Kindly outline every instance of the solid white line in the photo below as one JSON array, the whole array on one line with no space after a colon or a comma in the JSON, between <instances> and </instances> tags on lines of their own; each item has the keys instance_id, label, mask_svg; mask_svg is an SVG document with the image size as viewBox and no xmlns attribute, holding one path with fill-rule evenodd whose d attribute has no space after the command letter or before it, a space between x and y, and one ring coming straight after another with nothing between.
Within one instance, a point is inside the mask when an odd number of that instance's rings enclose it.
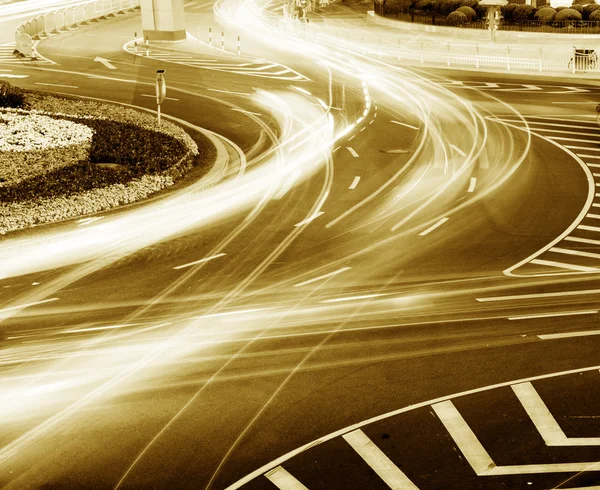
<instances>
[{"instance_id":1,"label":"solid white line","mask_svg":"<svg viewBox=\"0 0 600 490\"><path fill-rule=\"evenodd\" d=\"M226 255L226 253L221 253L211 256L192 262L181 265L172 268L177 270L189 267L198 264L210 261L212 260Z\"/></svg>"},{"instance_id":2,"label":"solid white line","mask_svg":"<svg viewBox=\"0 0 600 490\"><path fill-rule=\"evenodd\" d=\"M508 321L509 320L513 321L518 320L536 319L545 318L560 317L569 316L573 316L584 315L597 314L599 310L584 310L586 311L568 312L560 312L543 314L527 315L508 317Z\"/></svg>"},{"instance_id":3,"label":"solid white line","mask_svg":"<svg viewBox=\"0 0 600 490\"><path fill-rule=\"evenodd\" d=\"M390 122L395 124L410 128L416 130L420 129L419 128L415 126L397 121L395 120L391 120Z\"/></svg>"},{"instance_id":4,"label":"solid white line","mask_svg":"<svg viewBox=\"0 0 600 490\"><path fill-rule=\"evenodd\" d=\"M578 290L564 291L545 293L537 293L517 295L512 295L480 298L476 298L476 301L481 302L503 301L522 300L529 299L546 298L567 296L586 295L600 294L600 289L592 289L590 290Z\"/></svg>"},{"instance_id":5,"label":"solid white line","mask_svg":"<svg viewBox=\"0 0 600 490\"><path fill-rule=\"evenodd\" d=\"M355 150L351 147L346 147L347 150L351 153L354 158L355 156L355 158L359 156Z\"/></svg>"},{"instance_id":6,"label":"solid white line","mask_svg":"<svg viewBox=\"0 0 600 490\"><path fill-rule=\"evenodd\" d=\"M311 222L320 216L324 214L325 213L321 211L319 212L318 212L298 223L293 226L298 227L299 227L309 223Z\"/></svg>"},{"instance_id":7,"label":"solid white line","mask_svg":"<svg viewBox=\"0 0 600 490\"><path fill-rule=\"evenodd\" d=\"M553 247L548 251L552 252L570 255L580 256L584 257L600 259L600 254L596 253L589 252L576 250L566 249L558 247Z\"/></svg>"},{"instance_id":8,"label":"solid white line","mask_svg":"<svg viewBox=\"0 0 600 490\"><path fill-rule=\"evenodd\" d=\"M600 240L596 240L584 238L574 237L566 237L565 240L570 241L583 243L596 245L600 245Z\"/></svg>"},{"instance_id":9,"label":"solid white line","mask_svg":"<svg viewBox=\"0 0 600 490\"><path fill-rule=\"evenodd\" d=\"M352 190L356 188L361 178L360 176L356 176L353 181L349 187L350 190Z\"/></svg>"},{"instance_id":10,"label":"solid white line","mask_svg":"<svg viewBox=\"0 0 600 490\"><path fill-rule=\"evenodd\" d=\"M419 234L419 236L424 236L430 233L443 224L450 219L446 217L445 218L441 218L438 222L428 228Z\"/></svg>"},{"instance_id":11,"label":"solid white line","mask_svg":"<svg viewBox=\"0 0 600 490\"><path fill-rule=\"evenodd\" d=\"M359 429L342 436L356 452L392 490L418 490L411 480L374 444L362 430Z\"/></svg>"},{"instance_id":12,"label":"solid white line","mask_svg":"<svg viewBox=\"0 0 600 490\"><path fill-rule=\"evenodd\" d=\"M50 302L56 301L60 298L54 297L56 298L51 298L35 302L19 305L0 309L0 313L11 311L24 309L29 307L38 305Z\"/></svg>"},{"instance_id":13,"label":"solid white line","mask_svg":"<svg viewBox=\"0 0 600 490\"><path fill-rule=\"evenodd\" d=\"M547 445L552 446L558 445L566 439L566 436L531 383L532 382L529 382L510 386Z\"/></svg>"},{"instance_id":14,"label":"solid white line","mask_svg":"<svg viewBox=\"0 0 600 490\"><path fill-rule=\"evenodd\" d=\"M281 490L307 490L309 489L305 486L286 470L283 467L279 466L272 470L267 473L265 473L265 477Z\"/></svg>"},{"instance_id":15,"label":"solid white line","mask_svg":"<svg viewBox=\"0 0 600 490\"><path fill-rule=\"evenodd\" d=\"M339 269L330 273L322 275L312 279L310 279L294 285L294 287L301 287L308 284L319 281L323 279L329 278L351 269L351 267L343 267Z\"/></svg>"},{"instance_id":16,"label":"solid white line","mask_svg":"<svg viewBox=\"0 0 600 490\"><path fill-rule=\"evenodd\" d=\"M34 83L38 85L49 86L53 86L67 88L75 88L75 89L79 88L78 86L66 85L62 84L44 83L40 82L36 82Z\"/></svg>"},{"instance_id":17,"label":"solid white line","mask_svg":"<svg viewBox=\"0 0 600 490\"><path fill-rule=\"evenodd\" d=\"M466 153L455 145L453 144L452 144L448 146L451 146L449 147L455 150L460 156L466 156Z\"/></svg>"},{"instance_id":18,"label":"solid white line","mask_svg":"<svg viewBox=\"0 0 600 490\"><path fill-rule=\"evenodd\" d=\"M541 265L552 267L562 268L564 269L582 272L598 272L599 269L591 267L581 266L574 264L564 263L555 261L551 261L538 259L535 259L531 261L532 264Z\"/></svg>"},{"instance_id":19,"label":"solid white line","mask_svg":"<svg viewBox=\"0 0 600 490\"><path fill-rule=\"evenodd\" d=\"M455 407L451 400L432 405L432 408L468 462L478 475L484 474L487 470L496 466L492 459L470 428L462 416Z\"/></svg>"},{"instance_id":20,"label":"solid white line","mask_svg":"<svg viewBox=\"0 0 600 490\"><path fill-rule=\"evenodd\" d=\"M469 187L467 191L467 192L471 193L475 191L477 179L476 177L471 177Z\"/></svg>"},{"instance_id":21,"label":"solid white line","mask_svg":"<svg viewBox=\"0 0 600 490\"><path fill-rule=\"evenodd\" d=\"M600 232L600 227L596 227L587 225L580 225L576 228L583 230L588 231Z\"/></svg>"},{"instance_id":22,"label":"solid white line","mask_svg":"<svg viewBox=\"0 0 600 490\"><path fill-rule=\"evenodd\" d=\"M561 339L566 338L576 337L589 336L600 335L600 330L594 330L590 331L568 332L562 333L550 334L546 334L538 335L538 338L545 340Z\"/></svg>"}]
</instances>

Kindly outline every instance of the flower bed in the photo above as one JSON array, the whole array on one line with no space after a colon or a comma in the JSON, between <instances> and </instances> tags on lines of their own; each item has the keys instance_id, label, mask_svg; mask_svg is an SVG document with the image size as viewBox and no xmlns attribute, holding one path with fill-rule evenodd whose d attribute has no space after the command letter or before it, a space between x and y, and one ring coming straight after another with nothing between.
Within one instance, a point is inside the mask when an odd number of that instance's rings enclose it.
<instances>
[{"instance_id":1,"label":"flower bed","mask_svg":"<svg viewBox=\"0 0 600 490\"><path fill-rule=\"evenodd\" d=\"M21 108L0 108L0 234L41 223L46 223L101 211L143 199L172 185L191 168L212 159L215 147L203 136L195 135L196 141L182 128L167 121L158 126L154 115L119 106L72 99L25 91L25 101Z\"/></svg>"}]
</instances>

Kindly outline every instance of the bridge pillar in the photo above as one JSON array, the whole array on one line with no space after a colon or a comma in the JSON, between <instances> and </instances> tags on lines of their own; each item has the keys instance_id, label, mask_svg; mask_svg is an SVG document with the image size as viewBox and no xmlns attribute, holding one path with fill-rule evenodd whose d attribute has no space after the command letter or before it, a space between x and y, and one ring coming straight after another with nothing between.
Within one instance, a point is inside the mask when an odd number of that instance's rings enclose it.
<instances>
[{"instance_id":1,"label":"bridge pillar","mask_svg":"<svg viewBox=\"0 0 600 490\"><path fill-rule=\"evenodd\" d=\"M182 41L186 39L185 22L183 0L141 0L142 25L144 38L150 41Z\"/></svg>"}]
</instances>

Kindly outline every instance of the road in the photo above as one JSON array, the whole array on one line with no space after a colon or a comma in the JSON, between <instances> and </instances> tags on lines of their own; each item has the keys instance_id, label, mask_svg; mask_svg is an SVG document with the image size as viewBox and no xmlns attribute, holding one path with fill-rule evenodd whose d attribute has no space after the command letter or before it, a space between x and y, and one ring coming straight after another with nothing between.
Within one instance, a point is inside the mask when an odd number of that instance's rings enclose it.
<instances>
[{"instance_id":1,"label":"road","mask_svg":"<svg viewBox=\"0 0 600 490\"><path fill-rule=\"evenodd\" d=\"M328 66L315 64L312 54L285 56L285 50L248 41L242 58L192 41L173 52L157 47L123 50L140 20L132 13L43 41L38 48L47 61L0 64L19 86L112 100L153 110L154 70L167 68L168 97L163 112L218 134L231 159L226 178L211 190L179 191L145 205L99 214L94 222L69 221L5 237L0 245L2 278L0 484L4 488L362 488L579 488L598 485L598 262L600 258L598 176L600 132L595 120L596 87L571 80L455 72L429 67L395 69L392 61L329 55ZM192 32L206 28L209 6L191 5ZM115 70L93 61L98 55L110 61Z\"/></svg>"}]
</instances>

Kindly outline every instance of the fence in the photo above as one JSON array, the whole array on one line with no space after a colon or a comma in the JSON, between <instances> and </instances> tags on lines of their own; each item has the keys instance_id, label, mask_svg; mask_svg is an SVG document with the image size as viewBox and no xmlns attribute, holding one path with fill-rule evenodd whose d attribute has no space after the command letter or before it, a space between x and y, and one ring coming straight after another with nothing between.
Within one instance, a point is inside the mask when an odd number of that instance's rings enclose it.
<instances>
[{"instance_id":1,"label":"fence","mask_svg":"<svg viewBox=\"0 0 600 490\"><path fill-rule=\"evenodd\" d=\"M498 30L511 31L535 32L575 34L596 34L600 33L600 22L596 21L565 21L546 23L534 20L527 20L520 22L513 22L505 19L501 21ZM394 19L401 21L427 25L446 26L464 28L487 29L487 23L483 20L475 20L458 25L454 23L448 23L446 16L434 12L428 13L421 11L409 11L405 13L384 13L384 9L379 4L375 3L375 14L384 17Z\"/></svg>"},{"instance_id":2,"label":"fence","mask_svg":"<svg viewBox=\"0 0 600 490\"><path fill-rule=\"evenodd\" d=\"M34 57L33 41L67 30L120 13L135 9L139 6L139 0L95 0L44 14L21 24L15 29L15 51L27 57Z\"/></svg>"}]
</instances>

